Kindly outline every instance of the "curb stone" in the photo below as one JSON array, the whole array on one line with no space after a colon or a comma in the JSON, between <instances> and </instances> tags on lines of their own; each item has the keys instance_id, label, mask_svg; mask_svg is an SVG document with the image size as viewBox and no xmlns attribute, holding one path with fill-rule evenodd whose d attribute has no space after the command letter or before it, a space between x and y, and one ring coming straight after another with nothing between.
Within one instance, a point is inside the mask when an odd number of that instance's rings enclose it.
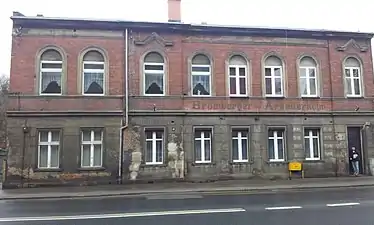
<instances>
[{"instance_id":1,"label":"curb stone","mask_svg":"<svg viewBox=\"0 0 374 225\"><path fill-rule=\"evenodd\" d=\"M169 193L188 194L192 194L197 193L204 194L211 193L209 194L220 193L240 192L263 191L291 190L295 190L320 189L327 189L347 187L347 188L362 187L369 187L374 186L374 183L365 183L363 184L353 184L325 185L313 185L309 186L301 185L290 186L256 187L239 187L223 188L207 189L176 190L169 189L169 190L148 191L144 191L136 193L126 192L98 193L78 193L67 195L58 196L58 192L54 195L50 196L45 195L31 194L28 197L26 193L25 196L14 194L14 196L7 196L1 197L0 195L0 200L34 200L61 199L84 198L107 197L114 197L118 196L129 197L141 197L153 195Z\"/></svg>"}]
</instances>

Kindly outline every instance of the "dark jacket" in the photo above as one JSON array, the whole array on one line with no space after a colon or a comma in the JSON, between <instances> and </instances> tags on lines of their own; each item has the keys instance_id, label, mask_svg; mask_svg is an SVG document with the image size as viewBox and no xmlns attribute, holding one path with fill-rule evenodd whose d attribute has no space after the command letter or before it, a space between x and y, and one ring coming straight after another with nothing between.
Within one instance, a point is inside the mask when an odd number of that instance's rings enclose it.
<instances>
[{"instance_id":1,"label":"dark jacket","mask_svg":"<svg viewBox=\"0 0 374 225\"><path fill-rule=\"evenodd\" d=\"M350 153L350 157L349 155L351 161L359 161L359 154L356 150L355 152L351 151Z\"/></svg>"}]
</instances>

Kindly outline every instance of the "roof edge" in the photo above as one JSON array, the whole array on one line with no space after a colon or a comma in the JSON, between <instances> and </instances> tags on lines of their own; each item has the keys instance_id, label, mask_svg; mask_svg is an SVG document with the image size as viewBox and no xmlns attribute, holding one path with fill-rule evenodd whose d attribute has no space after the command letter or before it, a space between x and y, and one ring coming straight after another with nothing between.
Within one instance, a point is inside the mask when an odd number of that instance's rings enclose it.
<instances>
[{"instance_id":1,"label":"roof edge","mask_svg":"<svg viewBox=\"0 0 374 225\"><path fill-rule=\"evenodd\" d=\"M72 28L79 29L115 30L123 30L127 28L132 29L148 29L152 30L157 29L161 29L167 31L174 32L179 30L181 32L186 31L202 33L230 33L233 35L237 35L276 36L285 35L291 37L298 36L314 38L357 38L370 39L374 37L374 33L364 32L339 31L329 30L298 29L292 28L252 27L236 26L220 25L198 24L171 22L151 22L118 20L98 19L70 18L45 17L41 15L35 16L25 16L21 13L17 12L13 12L13 16L9 18L13 20L13 24L23 26L30 28L38 27L39 28L64 28L68 29Z\"/></svg>"}]
</instances>

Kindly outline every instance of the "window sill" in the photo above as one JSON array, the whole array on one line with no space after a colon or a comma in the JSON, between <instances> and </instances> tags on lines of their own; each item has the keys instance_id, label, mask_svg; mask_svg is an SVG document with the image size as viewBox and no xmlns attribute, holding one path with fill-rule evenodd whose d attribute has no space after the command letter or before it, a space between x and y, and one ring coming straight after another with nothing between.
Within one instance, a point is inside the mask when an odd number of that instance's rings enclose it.
<instances>
[{"instance_id":1,"label":"window sill","mask_svg":"<svg viewBox=\"0 0 374 225\"><path fill-rule=\"evenodd\" d=\"M216 165L216 163L214 162L194 162L193 161L192 166L201 166L212 165Z\"/></svg>"},{"instance_id":2,"label":"window sill","mask_svg":"<svg viewBox=\"0 0 374 225\"><path fill-rule=\"evenodd\" d=\"M365 97L361 96L344 96L348 99L362 99Z\"/></svg>"},{"instance_id":3,"label":"window sill","mask_svg":"<svg viewBox=\"0 0 374 225\"><path fill-rule=\"evenodd\" d=\"M301 96L301 99L309 99L307 100L312 99L319 99L322 97L316 96Z\"/></svg>"},{"instance_id":4,"label":"window sill","mask_svg":"<svg viewBox=\"0 0 374 225\"><path fill-rule=\"evenodd\" d=\"M265 96L266 99L283 99L286 97L284 96Z\"/></svg>"},{"instance_id":5,"label":"window sill","mask_svg":"<svg viewBox=\"0 0 374 225\"><path fill-rule=\"evenodd\" d=\"M290 162L286 161L267 161L267 164L287 164Z\"/></svg>"},{"instance_id":6,"label":"window sill","mask_svg":"<svg viewBox=\"0 0 374 225\"><path fill-rule=\"evenodd\" d=\"M146 167L151 167L155 168L160 167L167 167L167 164L166 163L158 164L147 164L143 163L139 166L143 168Z\"/></svg>"},{"instance_id":7,"label":"window sill","mask_svg":"<svg viewBox=\"0 0 374 225\"><path fill-rule=\"evenodd\" d=\"M36 168L35 167L34 172L61 172L64 170L61 168Z\"/></svg>"},{"instance_id":8,"label":"window sill","mask_svg":"<svg viewBox=\"0 0 374 225\"><path fill-rule=\"evenodd\" d=\"M167 95L161 94L163 95L157 94L154 95L150 94L143 94L143 97L164 97Z\"/></svg>"},{"instance_id":9,"label":"window sill","mask_svg":"<svg viewBox=\"0 0 374 225\"><path fill-rule=\"evenodd\" d=\"M250 97L247 95L230 95L229 98L234 98L243 99L247 99Z\"/></svg>"},{"instance_id":10,"label":"window sill","mask_svg":"<svg viewBox=\"0 0 374 225\"><path fill-rule=\"evenodd\" d=\"M102 171L106 169L103 167L84 167L82 168L82 167L77 169L80 171Z\"/></svg>"},{"instance_id":11,"label":"window sill","mask_svg":"<svg viewBox=\"0 0 374 225\"><path fill-rule=\"evenodd\" d=\"M247 161L232 161L228 164L233 165L247 165L252 163L248 161Z\"/></svg>"}]
</instances>

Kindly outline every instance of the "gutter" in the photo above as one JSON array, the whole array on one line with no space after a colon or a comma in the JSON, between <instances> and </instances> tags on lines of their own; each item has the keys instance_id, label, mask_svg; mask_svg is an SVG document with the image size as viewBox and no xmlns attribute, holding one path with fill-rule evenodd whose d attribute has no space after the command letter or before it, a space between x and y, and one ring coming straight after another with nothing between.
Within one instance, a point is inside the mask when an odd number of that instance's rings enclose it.
<instances>
[{"instance_id":1,"label":"gutter","mask_svg":"<svg viewBox=\"0 0 374 225\"><path fill-rule=\"evenodd\" d=\"M126 27L125 32L125 66L125 94L125 123L123 123L123 119L121 120L120 135L119 157L118 172L119 183L122 184L123 179L123 150L124 144L123 135L124 131L128 126L128 115L129 109L128 111L129 102L128 104L129 95L128 74L128 30Z\"/></svg>"}]
</instances>

